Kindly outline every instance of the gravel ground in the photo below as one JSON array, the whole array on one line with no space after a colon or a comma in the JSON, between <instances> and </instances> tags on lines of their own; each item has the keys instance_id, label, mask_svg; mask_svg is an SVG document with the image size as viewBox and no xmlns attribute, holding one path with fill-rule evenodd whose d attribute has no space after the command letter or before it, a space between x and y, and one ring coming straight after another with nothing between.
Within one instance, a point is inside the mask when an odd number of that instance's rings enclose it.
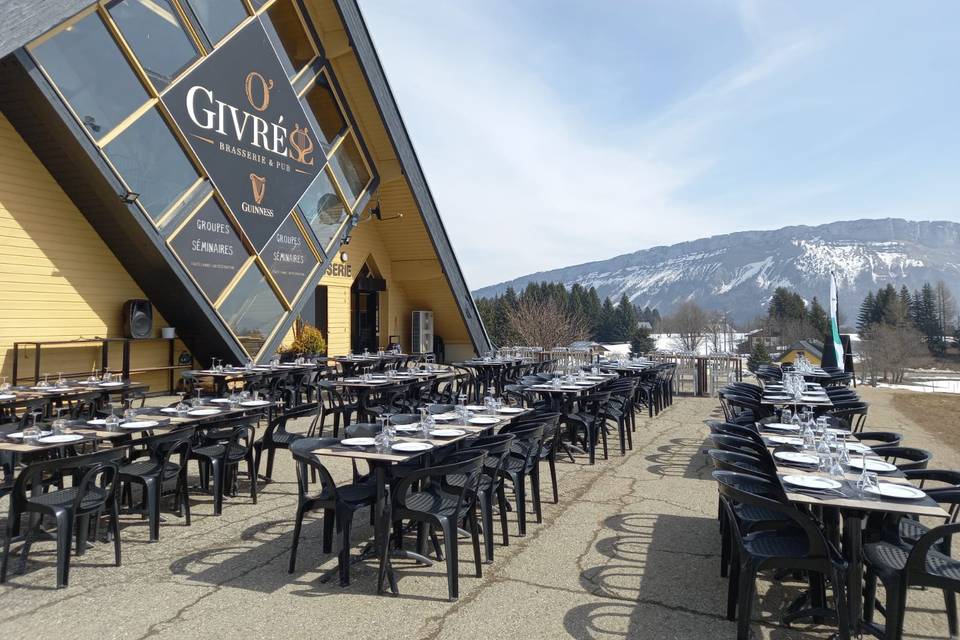
<instances>
[{"instance_id":1,"label":"gravel ground","mask_svg":"<svg viewBox=\"0 0 960 640\"><path fill-rule=\"evenodd\" d=\"M290 457L280 452L274 482L261 486L259 504L253 505L243 492L225 503L223 516L212 516L212 499L199 493L192 498L194 521L188 529L174 514L166 514L159 543L147 543L146 522L131 514L122 522L123 565L112 566L112 545L100 543L72 563L70 588L56 590L52 543L36 544L23 574L14 574L0 589L0 638L22 638L61 635L76 638L223 638L240 635L251 638L536 638L734 638L736 628L724 618L726 583L718 574L719 542L716 520L716 492L702 451L706 432L701 420L718 414L715 400L682 398L654 420L640 419L632 451L624 458L617 453L591 467L582 460L560 463L561 503L544 502L544 523L530 523L526 538L511 536L510 547L497 547L495 563L483 566L483 578L473 577L470 545L461 545L460 601L448 603L443 563L430 567L398 564L400 597L375 596L375 564L354 564L352 585L344 588L317 579L335 566L335 556L320 553L321 519L307 520L295 574L286 573L296 494ZM932 436L894 408L890 391L867 389L862 392L871 404L869 428L903 431L906 443L935 450L937 466L960 468L958 451L938 445ZM766 575L755 606L753 633L762 639L828 638L830 629L801 626L787 630L776 623L780 608L798 594L802 584L771 582ZM906 625L909 638L947 638L942 599L938 592L911 591ZM359 513L354 524L354 553L371 535L366 512ZM331 467L337 478L349 478L349 465L337 460ZM515 534L515 514L511 513L511 534Z\"/></svg>"}]
</instances>

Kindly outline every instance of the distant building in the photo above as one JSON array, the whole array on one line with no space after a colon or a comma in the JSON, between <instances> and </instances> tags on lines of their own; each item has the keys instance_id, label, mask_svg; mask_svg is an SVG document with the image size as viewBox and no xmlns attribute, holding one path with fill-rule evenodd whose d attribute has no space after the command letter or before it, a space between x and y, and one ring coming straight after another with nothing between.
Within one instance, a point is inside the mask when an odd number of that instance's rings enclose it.
<instances>
[{"instance_id":1,"label":"distant building","mask_svg":"<svg viewBox=\"0 0 960 640\"><path fill-rule=\"evenodd\" d=\"M642 330L651 331L653 328L651 323L646 321L642 321L638 322L637 327Z\"/></svg>"},{"instance_id":2,"label":"distant building","mask_svg":"<svg viewBox=\"0 0 960 640\"><path fill-rule=\"evenodd\" d=\"M820 365L822 360L822 344L816 341L808 340L800 340L787 347L785 351L777 359L778 364L790 364L794 362L798 356L802 354L809 362L815 365Z\"/></svg>"}]
</instances>

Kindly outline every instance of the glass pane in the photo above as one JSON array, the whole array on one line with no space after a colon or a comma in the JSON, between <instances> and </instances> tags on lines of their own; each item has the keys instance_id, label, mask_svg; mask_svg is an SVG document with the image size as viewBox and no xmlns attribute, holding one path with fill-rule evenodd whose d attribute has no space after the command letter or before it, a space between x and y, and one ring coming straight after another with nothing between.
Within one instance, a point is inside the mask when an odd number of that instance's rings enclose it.
<instances>
[{"instance_id":1,"label":"glass pane","mask_svg":"<svg viewBox=\"0 0 960 640\"><path fill-rule=\"evenodd\" d=\"M155 221L159 219L165 210L187 190L200 177L187 158L175 137L156 109L151 109L105 147L104 151L132 190L140 195L138 201Z\"/></svg>"},{"instance_id":2,"label":"glass pane","mask_svg":"<svg viewBox=\"0 0 960 640\"><path fill-rule=\"evenodd\" d=\"M274 292L257 265L252 264L220 307L219 311L249 354L254 355L258 352L269 335L282 318L285 312Z\"/></svg>"},{"instance_id":3,"label":"glass pane","mask_svg":"<svg viewBox=\"0 0 960 640\"><path fill-rule=\"evenodd\" d=\"M279 58L288 76L292 77L316 56L308 36L299 17L290 0L279 0L265 12L263 20L264 27L276 50Z\"/></svg>"},{"instance_id":4,"label":"glass pane","mask_svg":"<svg viewBox=\"0 0 960 640\"><path fill-rule=\"evenodd\" d=\"M213 44L216 44L224 37L246 17L247 13L241 0L190 0L190 5L207 36Z\"/></svg>"},{"instance_id":5,"label":"glass pane","mask_svg":"<svg viewBox=\"0 0 960 640\"><path fill-rule=\"evenodd\" d=\"M291 214L285 221L264 248L261 256L273 278L288 301L292 302L317 264L317 260Z\"/></svg>"},{"instance_id":6,"label":"glass pane","mask_svg":"<svg viewBox=\"0 0 960 640\"><path fill-rule=\"evenodd\" d=\"M305 94L301 100L315 132L319 132L320 143L326 155L329 151L333 143L346 131L346 122L344 117L341 113L332 91L328 84L325 76L321 74L317 79L315 85Z\"/></svg>"},{"instance_id":7,"label":"glass pane","mask_svg":"<svg viewBox=\"0 0 960 640\"><path fill-rule=\"evenodd\" d=\"M371 177L364 164L360 150L351 134L345 139L329 162L338 184L341 188L351 207L355 204L358 197L369 182Z\"/></svg>"},{"instance_id":8,"label":"glass pane","mask_svg":"<svg viewBox=\"0 0 960 640\"><path fill-rule=\"evenodd\" d=\"M195 215L177 234L170 242L170 246L210 300L216 300L250 256L235 230L216 201L211 198L199 209Z\"/></svg>"},{"instance_id":9,"label":"glass pane","mask_svg":"<svg viewBox=\"0 0 960 640\"><path fill-rule=\"evenodd\" d=\"M107 8L123 36L156 88L161 91L184 69L198 57L198 52L193 42L187 34L177 12L169 0L121 0Z\"/></svg>"},{"instance_id":10,"label":"glass pane","mask_svg":"<svg viewBox=\"0 0 960 640\"><path fill-rule=\"evenodd\" d=\"M93 137L100 138L147 100L148 95L98 15L94 12L31 50L33 56L49 75Z\"/></svg>"},{"instance_id":11,"label":"glass pane","mask_svg":"<svg viewBox=\"0 0 960 640\"><path fill-rule=\"evenodd\" d=\"M342 201L336 192L325 170L316 179L300 201L298 207L317 238L318 245L326 249L330 241L340 228L348 216L348 212Z\"/></svg>"},{"instance_id":12,"label":"glass pane","mask_svg":"<svg viewBox=\"0 0 960 640\"><path fill-rule=\"evenodd\" d=\"M171 232L177 229L180 225L192 212L196 210L200 203L204 202L213 191L212 183L207 179L203 179L196 187L189 191L169 210L169 215L164 218L163 222L159 225L161 230L165 232Z\"/></svg>"}]
</instances>

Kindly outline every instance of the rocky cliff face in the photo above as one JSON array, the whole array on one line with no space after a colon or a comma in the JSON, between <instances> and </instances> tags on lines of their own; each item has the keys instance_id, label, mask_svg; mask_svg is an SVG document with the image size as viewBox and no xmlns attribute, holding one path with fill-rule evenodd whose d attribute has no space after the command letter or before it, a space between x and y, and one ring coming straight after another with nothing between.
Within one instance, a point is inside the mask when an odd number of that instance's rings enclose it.
<instances>
[{"instance_id":1,"label":"rocky cliff face","mask_svg":"<svg viewBox=\"0 0 960 640\"><path fill-rule=\"evenodd\" d=\"M786 227L779 230L740 232L643 250L605 260L530 275L474 291L475 297L487 297L501 293L510 285L519 290L529 282L547 281L596 287L600 295L618 299L624 292L636 305L658 308L664 315L685 299L693 299L706 308L725 310L734 319L743 321L764 313L767 301L778 286L790 287L809 301L815 296L826 306L830 271L836 272L840 289L840 308L851 322L865 294L891 282L899 289L905 283L912 291L927 281L943 280L960 297L960 224L951 222L917 222L898 219L844 221L813 227L804 226Z\"/></svg>"}]
</instances>

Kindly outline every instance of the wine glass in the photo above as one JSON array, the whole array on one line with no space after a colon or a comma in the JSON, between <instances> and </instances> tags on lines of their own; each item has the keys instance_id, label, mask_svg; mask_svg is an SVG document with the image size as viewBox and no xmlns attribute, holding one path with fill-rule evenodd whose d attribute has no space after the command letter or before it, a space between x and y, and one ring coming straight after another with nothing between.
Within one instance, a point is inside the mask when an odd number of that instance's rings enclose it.
<instances>
[{"instance_id":1,"label":"wine glass","mask_svg":"<svg viewBox=\"0 0 960 640\"><path fill-rule=\"evenodd\" d=\"M190 408L184 401L186 394L187 393L183 391L181 391L176 394L179 396L179 401L175 408L178 414L182 413L186 413Z\"/></svg>"},{"instance_id":2,"label":"wine glass","mask_svg":"<svg viewBox=\"0 0 960 640\"><path fill-rule=\"evenodd\" d=\"M11 389L11 385L7 381L7 376L2 376L2 383L0 383L0 392L6 393Z\"/></svg>"}]
</instances>

